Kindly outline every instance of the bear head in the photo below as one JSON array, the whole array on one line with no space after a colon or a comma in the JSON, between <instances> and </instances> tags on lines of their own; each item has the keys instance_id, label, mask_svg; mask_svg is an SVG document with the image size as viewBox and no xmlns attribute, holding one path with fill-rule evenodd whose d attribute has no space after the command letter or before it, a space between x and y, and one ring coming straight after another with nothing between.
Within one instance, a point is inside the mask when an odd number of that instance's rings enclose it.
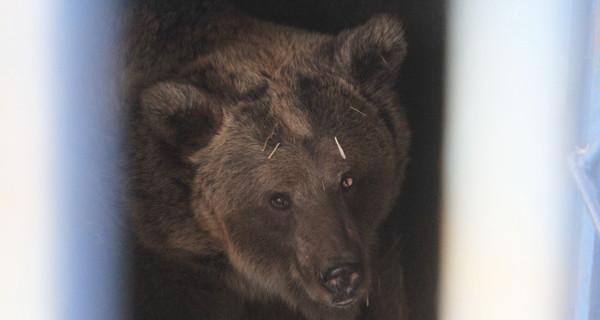
<instances>
[{"instance_id":1,"label":"bear head","mask_svg":"<svg viewBox=\"0 0 600 320\"><path fill-rule=\"evenodd\" d=\"M363 25L334 36L315 34L269 24L248 22L243 39L225 44L162 81L150 85L139 93L133 148L133 223L138 242L163 255L193 265L196 258L223 257L229 269L224 281L251 299L280 299L308 315L312 312L354 314L366 297L371 280L371 263L377 240L377 229L388 214L398 193L407 161L409 131L396 94L395 80L406 51L402 28L395 18L380 14Z\"/></svg>"}]
</instances>

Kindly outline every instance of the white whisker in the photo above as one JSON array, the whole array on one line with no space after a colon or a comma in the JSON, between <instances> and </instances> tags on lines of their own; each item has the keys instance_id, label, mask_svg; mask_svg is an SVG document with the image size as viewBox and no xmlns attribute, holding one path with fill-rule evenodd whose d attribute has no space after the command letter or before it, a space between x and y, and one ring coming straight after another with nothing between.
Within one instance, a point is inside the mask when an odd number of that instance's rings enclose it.
<instances>
[{"instance_id":1,"label":"white whisker","mask_svg":"<svg viewBox=\"0 0 600 320\"><path fill-rule=\"evenodd\" d=\"M268 159L272 159L271 158L273 155L277 150L280 145L280 143L277 143L272 152L269 154Z\"/></svg>"},{"instance_id":2,"label":"white whisker","mask_svg":"<svg viewBox=\"0 0 600 320\"><path fill-rule=\"evenodd\" d=\"M334 138L336 144L338 148L342 158L345 159L346 159L346 157L345 153L338 140L336 136Z\"/></svg>"}]
</instances>

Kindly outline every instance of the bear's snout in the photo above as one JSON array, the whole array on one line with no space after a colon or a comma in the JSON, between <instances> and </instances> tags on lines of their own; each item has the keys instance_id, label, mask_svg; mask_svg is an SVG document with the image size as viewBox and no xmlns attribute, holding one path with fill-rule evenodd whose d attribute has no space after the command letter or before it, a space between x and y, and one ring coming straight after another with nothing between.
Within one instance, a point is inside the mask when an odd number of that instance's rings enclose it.
<instances>
[{"instance_id":1,"label":"bear's snout","mask_svg":"<svg viewBox=\"0 0 600 320\"><path fill-rule=\"evenodd\" d=\"M345 263L330 267L321 273L321 282L326 289L333 294L332 302L338 306L343 306L351 304L355 299L355 294L362 282L362 266L358 263Z\"/></svg>"}]
</instances>

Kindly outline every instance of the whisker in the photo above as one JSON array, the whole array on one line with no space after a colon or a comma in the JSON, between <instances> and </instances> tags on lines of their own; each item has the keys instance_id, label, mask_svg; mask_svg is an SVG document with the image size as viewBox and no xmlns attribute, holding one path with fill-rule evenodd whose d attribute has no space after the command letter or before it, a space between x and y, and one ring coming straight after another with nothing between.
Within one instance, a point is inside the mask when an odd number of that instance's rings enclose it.
<instances>
[{"instance_id":1,"label":"whisker","mask_svg":"<svg viewBox=\"0 0 600 320\"><path fill-rule=\"evenodd\" d=\"M346 157L345 153L338 140L336 136L334 136L334 139L340 153L342 158L345 159L346 159Z\"/></svg>"},{"instance_id":2,"label":"whisker","mask_svg":"<svg viewBox=\"0 0 600 320\"><path fill-rule=\"evenodd\" d=\"M351 106L350 105L350 109L351 109L359 113L364 116L366 116L368 115L363 112Z\"/></svg>"},{"instance_id":3,"label":"whisker","mask_svg":"<svg viewBox=\"0 0 600 320\"><path fill-rule=\"evenodd\" d=\"M268 142L273 136L278 125L278 123L276 123L270 134L265 141L262 149L261 152L264 152L266 149Z\"/></svg>"},{"instance_id":4,"label":"whisker","mask_svg":"<svg viewBox=\"0 0 600 320\"><path fill-rule=\"evenodd\" d=\"M277 143L272 152L269 154L268 159L272 159L271 158L273 155L277 150L280 145L280 143Z\"/></svg>"}]
</instances>

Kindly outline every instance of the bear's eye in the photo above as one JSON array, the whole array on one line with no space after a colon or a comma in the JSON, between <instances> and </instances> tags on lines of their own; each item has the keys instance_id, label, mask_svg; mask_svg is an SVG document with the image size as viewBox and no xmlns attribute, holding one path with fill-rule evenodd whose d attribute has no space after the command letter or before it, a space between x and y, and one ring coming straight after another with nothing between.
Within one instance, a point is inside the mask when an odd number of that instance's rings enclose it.
<instances>
[{"instance_id":1,"label":"bear's eye","mask_svg":"<svg viewBox=\"0 0 600 320\"><path fill-rule=\"evenodd\" d=\"M286 194L282 193L277 193L272 196L270 200L270 204L275 208L281 210L285 210L290 208L291 202L289 198Z\"/></svg>"},{"instance_id":2,"label":"bear's eye","mask_svg":"<svg viewBox=\"0 0 600 320\"><path fill-rule=\"evenodd\" d=\"M347 176L343 176L341 182L341 186L343 191L347 191L350 190L354 183L354 181L352 177Z\"/></svg>"}]
</instances>

